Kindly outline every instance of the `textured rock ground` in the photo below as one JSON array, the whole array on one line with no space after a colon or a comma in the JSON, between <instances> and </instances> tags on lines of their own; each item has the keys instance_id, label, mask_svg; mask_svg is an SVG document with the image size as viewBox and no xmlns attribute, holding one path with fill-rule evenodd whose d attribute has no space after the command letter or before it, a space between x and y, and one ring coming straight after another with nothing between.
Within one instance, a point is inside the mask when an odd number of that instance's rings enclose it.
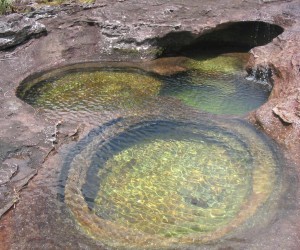
<instances>
[{"instance_id":1,"label":"textured rock ground","mask_svg":"<svg viewBox=\"0 0 300 250\"><path fill-rule=\"evenodd\" d=\"M67 142L74 133L74 128L78 128L79 124L69 124L65 121L60 127L61 131L58 139L56 132L59 121L47 120L38 114L38 111L18 99L15 94L16 89L22 80L34 73L64 65L80 62L103 61L143 61L156 58L166 51L175 52L197 40L202 35L220 28L220 24L242 21L262 21L279 25L284 28L284 32L269 44L252 49L248 71L256 78L266 77L272 79L274 87L269 102L250 114L249 119L285 148L289 158L299 165L300 161L300 6L299 0L265 1L236 0L170 1L160 0L146 1L124 0L125 1L98 0L92 5L65 5L61 7L45 7L26 14L26 18L18 16L23 26L27 20L32 28L25 28L26 32L21 34L17 40L10 38L14 42L2 43L1 48L6 49L0 52L0 169L0 216L19 200L21 189L37 172L47 158L54 152L53 139L58 141L58 145ZM34 34L45 32L45 26L48 34L37 38ZM13 17L5 17L0 20L7 20ZM7 48L20 43L17 47ZM4 23L2 28L10 24Z\"/></svg>"}]
</instances>

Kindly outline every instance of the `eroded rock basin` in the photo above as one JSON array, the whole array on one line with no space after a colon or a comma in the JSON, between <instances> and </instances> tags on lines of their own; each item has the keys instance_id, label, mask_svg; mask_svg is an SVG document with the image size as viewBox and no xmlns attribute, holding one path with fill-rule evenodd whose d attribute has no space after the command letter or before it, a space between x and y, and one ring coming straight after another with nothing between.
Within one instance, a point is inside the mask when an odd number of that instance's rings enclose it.
<instances>
[{"instance_id":1,"label":"eroded rock basin","mask_svg":"<svg viewBox=\"0 0 300 250\"><path fill-rule=\"evenodd\" d=\"M250 242L244 243L244 247L262 243L255 238L283 213L280 208L281 201L291 206L288 197L293 197L295 183L289 171L283 171L287 166L277 146L263 134L234 114L244 114L267 99L268 88L244 79L242 59L248 56L241 54L229 54L197 60L185 58L161 59L169 62L171 71L166 67L161 72L156 64L125 67L90 64L69 66L26 79L19 88L17 94L49 119L60 119L59 127L64 119L82 120L87 118L94 127L79 143L64 146L57 155L50 158L33 182L35 188L26 194L26 201L19 205L20 217L11 219L26 229L26 222L31 221L29 231L19 233L22 242L12 240L14 246L37 247L39 242L36 238L43 237L42 244L57 247L77 246L90 248L98 246L121 249L181 249L206 247L217 248L223 245L225 240L237 237L245 240L245 236L251 232ZM233 103L227 109L223 98L231 95ZM207 105L197 102L210 93L212 88L214 92L206 99ZM249 107L244 98L252 99L253 105ZM239 97L245 106L237 106L236 101ZM262 94L258 102L253 93ZM47 243L47 233L52 241ZM215 113L222 115L210 114L204 111ZM36 231L40 226L45 229ZM43 203L37 201L45 198ZM187 92L194 93L191 97Z\"/></svg>"},{"instance_id":2,"label":"eroded rock basin","mask_svg":"<svg viewBox=\"0 0 300 250\"><path fill-rule=\"evenodd\" d=\"M283 160L277 146L249 124L239 119L219 119L210 115L176 106L171 115L168 108L161 108L160 116L149 114L143 117L116 118L92 130L81 141L63 147L59 154L51 157L25 191L17 209L18 215L10 218L13 223L14 237L10 240L13 247L34 248L65 248L144 249L178 249L201 248L216 249L225 245L247 248L259 246L267 247L273 235L274 219L279 221L294 207L295 188L298 184L293 177L293 171Z\"/></svg>"},{"instance_id":3,"label":"eroded rock basin","mask_svg":"<svg viewBox=\"0 0 300 250\"><path fill-rule=\"evenodd\" d=\"M134 124L119 119L91 132L96 136L88 137L79 143L68 156L63 169L62 184L64 188L61 194L74 219L87 235L108 245L119 248L150 249L184 249L189 246L199 247L233 233L239 234L243 228L255 230L256 222L267 223L276 213L278 199L282 194L282 176L280 168L283 164L278 162L270 147L264 139L247 125L236 121L232 123L215 123L203 118L185 116L189 121L161 118L149 118ZM229 126L236 126L236 129L229 129ZM103 137L107 138L104 142Z\"/></svg>"},{"instance_id":4,"label":"eroded rock basin","mask_svg":"<svg viewBox=\"0 0 300 250\"><path fill-rule=\"evenodd\" d=\"M38 39L33 39L15 49L1 52L0 127L2 144L0 155L6 177L1 188L1 214L18 201L20 202L2 218L0 224L1 248L6 249L75 249L148 248L214 249L299 249L299 191L298 187L299 165L299 6L298 1L205 1L150 1L146 4L133 0L123 1L97 1L95 6L66 6L62 8L39 10L27 15L44 24L48 32ZM173 53L194 42L203 47L213 44L219 46L223 44L252 48L248 69L254 78L267 77L274 85L269 101L244 118L207 114L196 105L188 91L203 86L203 82L195 82L193 77L186 78L186 66L173 62L166 66L169 59L162 59L158 62L141 63L137 69L131 62L126 65L108 63L105 67L122 69L131 67L130 73L146 76L176 74L189 80L184 82L188 94L167 91L166 95L154 88L149 92L151 97L144 107L137 103L128 106L121 95L120 102L114 103L119 108L104 112L71 112L63 112L59 115L52 110L26 104L17 99L14 92L25 76L51 68L86 61L129 61L153 58L162 53ZM223 177L216 179L202 159L199 169L194 169L195 176L202 177L210 183L218 182L224 188L224 180L233 173L237 174L224 193L209 189L205 181L174 186L170 178L164 179L169 185L160 192L158 197L172 208L174 215L156 223L157 214L150 209L161 208L155 193L154 183L162 183L160 176L147 179L139 177L145 173L149 173L148 166L137 168L144 151L161 152L160 147L168 147L167 156L157 157L157 163L163 158L174 160L174 179L178 183L185 183L191 176L181 168L173 152L184 148L186 158L194 160L193 152L218 152L220 156L208 164ZM267 199L253 199L255 185L251 181L255 175L247 170L259 170L255 164L240 164L243 168L238 168L234 156L244 152L240 159L251 159L250 152L255 157L256 147L266 153L260 158L265 165L272 166L266 176L273 180L262 197ZM146 141L133 141L133 145L123 143L119 151L112 147L110 157L102 162L103 148L98 142L101 137L111 145L131 135L131 129L150 138ZM184 123L182 133L168 134L163 138L160 133L153 135L147 130L152 126L156 128L167 125L174 128ZM172 194L185 211L190 211L190 221L164 224L181 218L172 205L172 199L164 193ZM285 161L275 144L243 120L249 119L284 148L285 156L292 161ZM83 168L76 163L82 156L82 145L89 150L94 142L97 146L90 161L88 157ZM135 183L138 178L149 191L149 198L126 184L129 179ZM134 215L138 206L143 206L147 220L124 216L122 208ZM241 189L246 190L232 207L227 205L242 179ZM209 140L209 136L227 138L228 147ZM98 182L93 180L94 188L86 186L89 179L83 176L90 173L99 178ZM101 166L108 167L113 164L120 166L111 171L93 171L93 166L101 170ZM229 161L233 163L221 173L218 167ZM110 189L113 179L118 179L116 192ZM199 212L211 215L204 221L199 218ZM37 173L36 169L40 170L25 190L21 188ZM205 125L215 129L208 137ZM130 240L120 237L119 227ZM146 198L150 200L151 208L144 206ZM104 212L111 206L115 207L110 214ZM187 134L191 131L196 140L191 140ZM153 167L159 172L164 173L154 162ZM107 200L102 190L109 193L111 198ZM124 174L124 180L119 178L118 171ZM238 154L227 154L230 148ZM252 143L251 137L258 141L259 145ZM215 226L209 226L211 221L217 222ZM191 194L185 191L185 187L192 190ZM142 196L139 200L131 199L136 196ZM158 213L166 214L163 207ZM243 210L245 217L238 217ZM128 155L133 158L127 162ZM110 227L101 227L102 223ZM108 229L99 232L99 228ZM130 227L138 231L131 232Z\"/></svg>"}]
</instances>

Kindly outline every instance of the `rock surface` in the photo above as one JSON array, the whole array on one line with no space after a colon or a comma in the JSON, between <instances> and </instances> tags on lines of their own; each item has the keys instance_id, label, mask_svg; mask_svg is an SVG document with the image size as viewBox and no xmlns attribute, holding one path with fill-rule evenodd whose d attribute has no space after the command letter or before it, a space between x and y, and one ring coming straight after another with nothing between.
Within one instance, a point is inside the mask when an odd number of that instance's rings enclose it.
<instances>
[{"instance_id":1,"label":"rock surface","mask_svg":"<svg viewBox=\"0 0 300 250\"><path fill-rule=\"evenodd\" d=\"M222 0L186 1L176 0L172 1L158 0L148 1L126 0L122 1L110 0L96 0L95 5L66 5L60 8L45 8L29 13L27 17L17 14L0 17L0 49L12 48L8 51L0 51L0 153L1 159L0 173L5 171L0 180L0 216L18 200L19 192L22 188L57 148L52 142L59 121L47 120L37 110L18 99L14 93L22 80L34 73L78 62L109 61L143 61L153 59L161 55L164 51L175 52L194 42L202 35L219 29L224 24L248 21L260 21L280 25L285 31L268 44L254 48L250 51L252 55L248 65L248 71L256 78L271 78L274 87L267 103L249 115L249 120L260 127L272 138L286 149L286 156L299 167L298 179L300 176L300 18L300 4L298 0L258 1ZM69 137L80 124L69 124L64 122L58 141L58 145L69 141ZM288 249L297 249L292 240ZM40 35L39 39L27 40ZM48 35L40 36L47 30ZM275 236L273 245L277 246Z\"/></svg>"},{"instance_id":2,"label":"rock surface","mask_svg":"<svg viewBox=\"0 0 300 250\"><path fill-rule=\"evenodd\" d=\"M299 52L300 40L299 3L292 2L282 8L283 16L276 16L275 20L285 28L285 32L277 38L271 43L262 47L257 47L251 50L253 56L248 65L254 70L266 72L266 69L271 69L271 75L274 86L268 102L253 113L252 121L262 127L267 134L287 148L295 161L300 162L300 118L299 114L300 106L300 56ZM270 6L270 10L277 8Z\"/></svg>"},{"instance_id":3,"label":"rock surface","mask_svg":"<svg viewBox=\"0 0 300 250\"><path fill-rule=\"evenodd\" d=\"M29 39L33 37L37 37L42 35L46 33L46 27L42 24L39 23L32 19L30 19L19 14L12 14L12 15L0 17L0 50L6 49L20 44Z\"/></svg>"}]
</instances>

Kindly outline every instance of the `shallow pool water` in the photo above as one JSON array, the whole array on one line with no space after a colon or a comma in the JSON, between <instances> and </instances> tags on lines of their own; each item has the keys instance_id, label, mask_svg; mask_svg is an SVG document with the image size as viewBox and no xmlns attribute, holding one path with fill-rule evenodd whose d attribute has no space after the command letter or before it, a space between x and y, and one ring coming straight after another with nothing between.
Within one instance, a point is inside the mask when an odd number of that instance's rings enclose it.
<instances>
[{"instance_id":1,"label":"shallow pool water","mask_svg":"<svg viewBox=\"0 0 300 250\"><path fill-rule=\"evenodd\" d=\"M123 110L128 112L143 108L156 98L171 97L180 101L184 104L203 111L218 114L242 115L260 106L267 100L270 88L245 79L244 68L245 62L248 57L247 53L230 53L232 54L203 56L191 59L187 58L181 65L185 70L180 73L164 76L132 68L122 68L74 69L70 71L62 72L57 76L53 76L43 80L36 79L32 82L27 82L25 88L19 88L18 95L24 100L35 107L44 111L51 117L55 117L73 114L81 115L90 113Z\"/></svg>"},{"instance_id":2,"label":"shallow pool water","mask_svg":"<svg viewBox=\"0 0 300 250\"><path fill-rule=\"evenodd\" d=\"M77 65L50 72L25 80L17 92L18 96L45 115L49 119L64 119L89 124L90 131L78 142L65 147L58 155L50 159L36 181L34 195L27 200L38 199L41 195L54 206L41 217L36 216L45 204L38 203L26 212L22 221L42 220L47 217L47 237L62 247L78 247L76 239L80 237L88 250L98 244L106 248L127 249L197 249L207 243L219 248L226 237L244 237L249 231L253 235L259 235L260 229L268 226L276 218L282 194L286 192L287 178L282 175L283 161L276 145L253 127L242 119L243 115L265 102L269 93L268 87L246 80L243 70L248 54L233 53L229 54L174 59L168 68L159 68L141 64L121 65L105 65L89 67ZM40 230L29 230L24 236L28 249L35 246L31 241Z\"/></svg>"},{"instance_id":3,"label":"shallow pool water","mask_svg":"<svg viewBox=\"0 0 300 250\"><path fill-rule=\"evenodd\" d=\"M266 86L258 86L257 84L245 79L243 75L221 74L223 75L210 75L207 73L196 70L194 70L187 73L183 73L173 76L165 78L166 84L161 91L161 95L166 96L171 96L180 100L187 105L210 113L219 114L242 115L257 108L266 102L270 92Z\"/></svg>"},{"instance_id":4,"label":"shallow pool water","mask_svg":"<svg viewBox=\"0 0 300 250\"><path fill-rule=\"evenodd\" d=\"M156 234L168 237L178 237L191 233L213 231L227 223L237 214L251 189L250 166L240 166L243 161L247 162L247 156L238 162L238 158L230 157L223 146L198 140L170 140L157 139L146 143L138 144L126 149L115 155L104 164L99 171L100 187L95 200L95 212L99 217L109 219L124 226L150 234Z\"/></svg>"},{"instance_id":5,"label":"shallow pool water","mask_svg":"<svg viewBox=\"0 0 300 250\"><path fill-rule=\"evenodd\" d=\"M281 187L280 170L278 163L272 152L272 145L268 146L265 140L250 127L237 121L231 124L242 128L229 129L230 124L218 124L205 119L186 122L177 120L153 119L128 125L122 119L93 131L93 138L87 137L68 155L62 176L64 201L70 209L79 226L89 235L111 246L136 249L153 248L157 249L177 247L204 243L224 236L246 222L256 213L272 204L276 206Z\"/></svg>"},{"instance_id":6,"label":"shallow pool water","mask_svg":"<svg viewBox=\"0 0 300 250\"><path fill-rule=\"evenodd\" d=\"M189 69L186 73L179 73L165 78L166 83L161 91L161 95L174 97L180 100L187 105L204 111L216 114L223 114L242 115L261 106L267 99L270 91L267 85L264 86L245 79L244 68L248 57L247 53L231 53L233 54L199 56L192 59L188 59L185 64Z\"/></svg>"}]
</instances>

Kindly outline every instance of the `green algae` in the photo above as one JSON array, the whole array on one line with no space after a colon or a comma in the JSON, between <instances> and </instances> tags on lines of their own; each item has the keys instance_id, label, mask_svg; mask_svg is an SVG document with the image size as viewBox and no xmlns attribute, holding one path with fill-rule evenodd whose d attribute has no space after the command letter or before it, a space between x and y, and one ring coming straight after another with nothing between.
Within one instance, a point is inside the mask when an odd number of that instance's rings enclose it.
<instances>
[{"instance_id":1,"label":"green algae","mask_svg":"<svg viewBox=\"0 0 300 250\"><path fill-rule=\"evenodd\" d=\"M243 105L236 106L235 103L238 100L234 98L237 90L237 86L229 81L226 81L226 79L205 79L206 76L200 75L196 72L190 72L187 78L189 82L176 86L172 86L163 93L163 95L169 95L180 100L185 104L191 107L208 112L216 114L242 114L248 110L245 111Z\"/></svg>"},{"instance_id":2,"label":"green algae","mask_svg":"<svg viewBox=\"0 0 300 250\"><path fill-rule=\"evenodd\" d=\"M78 110L82 117L91 116L97 112L108 112L113 111L128 112L142 110L151 103L155 103L158 99L163 100L162 96L170 96L179 100L186 105L210 113L219 114L242 115L258 107L268 99L269 91L246 80L243 75L243 68L248 55L244 53L232 53L214 56L205 55L189 58L183 57L172 59L161 59L157 65L153 64L157 75L151 74L144 71L131 68L127 70L123 68L103 68L96 71L88 71L88 68L72 68L58 71L58 77L53 73L48 73L24 84L18 89L17 93L23 100L44 112L51 118L56 117L60 120L62 116L73 117L78 116ZM145 70L150 69L144 65ZM165 64L169 66L164 68Z\"/></svg>"},{"instance_id":3,"label":"green algae","mask_svg":"<svg viewBox=\"0 0 300 250\"><path fill-rule=\"evenodd\" d=\"M206 76L199 75L196 77L191 73L187 84L182 84L175 87L173 86L169 86L160 93L165 96L171 96L181 101L186 105L203 111L215 114L240 115L245 114L255 109L261 105L267 100L269 93L267 89L256 87L250 84L243 79L233 81L232 79L205 79Z\"/></svg>"},{"instance_id":4,"label":"green algae","mask_svg":"<svg viewBox=\"0 0 300 250\"><path fill-rule=\"evenodd\" d=\"M24 98L36 106L48 109L81 110L112 110L120 108L131 108L144 102L149 98L158 95L161 87L161 82L151 77L146 75L128 72L106 71L96 71L92 72L82 72L70 73L63 76L61 78L38 85L28 90Z\"/></svg>"}]
</instances>

